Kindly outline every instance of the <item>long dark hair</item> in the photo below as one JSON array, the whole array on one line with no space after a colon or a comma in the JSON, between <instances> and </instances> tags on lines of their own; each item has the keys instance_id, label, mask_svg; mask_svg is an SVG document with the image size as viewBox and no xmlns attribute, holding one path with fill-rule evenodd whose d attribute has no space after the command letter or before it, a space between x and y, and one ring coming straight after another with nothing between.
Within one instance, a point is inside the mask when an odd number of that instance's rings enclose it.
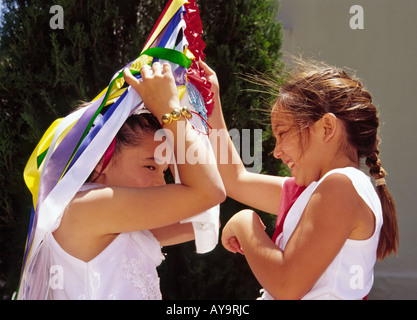
<instances>
[{"instance_id":1,"label":"long dark hair","mask_svg":"<svg viewBox=\"0 0 417 320\"><path fill-rule=\"evenodd\" d=\"M371 95L357 78L349 75L343 70L320 64L305 63L302 70L289 78L279 89L278 99L275 104L294 119L295 125L299 127L301 132L320 119L327 113L332 113L343 122L347 133L347 150L351 149L356 150L357 159L352 159L358 161L364 158L370 174L375 179L385 178L386 173L381 164L378 145L380 141L377 131L379 126L379 119L377 109L373 103ZM399 235L395 203L385 183L375 187L380 199L383 213L383 222L377 252L377 256L380 261L392 253L397 253ZM346 153L351 157L353 153Z\"/></svg>"}]
</instances>

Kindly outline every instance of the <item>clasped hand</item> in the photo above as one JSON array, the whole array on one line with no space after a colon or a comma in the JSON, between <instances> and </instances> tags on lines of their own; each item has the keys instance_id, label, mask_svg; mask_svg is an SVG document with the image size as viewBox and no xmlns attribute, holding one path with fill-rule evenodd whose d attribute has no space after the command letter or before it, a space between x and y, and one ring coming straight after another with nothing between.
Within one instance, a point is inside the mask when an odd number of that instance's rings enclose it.
<instances>
[{"instance_id":1,"label":"clasped hand","mask_svg":"<svg viewBox=\"0 0 417 320\"><path fill-rule=\"evenodd\" d=\"M125 81L137 91L141 97L147 109L155 115L159 120L163 114L168 113L174 109L179 107L179 98L177 89L170 65L171 64L165 63L162 66L159 62L155 62L152 66L146 65L142 66L141 69L142 80L140 81L133 76L128 69L124 69L124 75Z\"/></svg>"}]
</instances>

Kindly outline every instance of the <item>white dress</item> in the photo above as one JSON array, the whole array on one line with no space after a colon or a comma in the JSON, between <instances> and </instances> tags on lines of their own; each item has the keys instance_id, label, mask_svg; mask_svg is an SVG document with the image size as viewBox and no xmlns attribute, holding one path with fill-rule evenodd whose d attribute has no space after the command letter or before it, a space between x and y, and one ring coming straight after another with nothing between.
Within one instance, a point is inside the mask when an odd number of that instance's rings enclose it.
<instances>
[{"instance_id":1,"label":"white dress","mask_svg":"<svg viewBox=\"0 0 417 320\"><path fill-rule=\"evenodd\" d=\"M159 243L149 230L119 234L101 253L89 262L82 261L70 255L61 248L51 233L47 236L51 251L50 285L49 287L51 299L90 300L158 300L162 299L159 284L159 279L156 268L162 262L163 257Z\"/></svg>"},{"instance_id":2,"label":"white dress","mask_svg":"<svg viewBox=\"0 0 417 320\"><path fill-rule=\"evenodd\" d=\"M318 299L324 300L343 299L347 300L362 299L368 294L372 287L374 278L373 271L376 260L376 255L380 232L383 220L380 200L371 182L370 178L361 171L352 167L331 170L317 182L311 183L303 192L295 202L291 208L284 222L283 231L277 238L275 243L280 249L284 250L303 213L305 208L318 185L328 176L335 173L343 174L349 177L358 194L371 209L375 217L375 229L373 235L369 238L365 240L357 240L347 239L345 243L337 255L309 292L302 298L307 300ZM264 288L262 299L274 299Z\"/></svg>"}]
</instances>

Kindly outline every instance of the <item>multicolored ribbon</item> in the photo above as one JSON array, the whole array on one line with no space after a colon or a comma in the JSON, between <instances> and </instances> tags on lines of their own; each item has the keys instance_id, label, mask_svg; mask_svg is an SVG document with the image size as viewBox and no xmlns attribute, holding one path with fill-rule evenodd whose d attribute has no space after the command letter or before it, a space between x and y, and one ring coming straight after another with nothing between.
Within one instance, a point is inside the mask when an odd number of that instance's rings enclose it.
<instances>
[{"instance_id":1,"label":"multicolored ribbon","mask_svg":"<svg viewBox=\"0 0 417 320\"><path fill-rule=\"evenodd\" d=\"M202 29L197 4L192 0L170 0L166 6L154 27L139 57L115 73L107 87L85 107L80 108L66 117L55 120L45 133L31 155L24 171L24 180L32 195L33 204L22 269L21 285L28 273L28 265L48 232L54 231L58 227L64 209L86 180L113 141L116 134L127 118L133 113L147 112L143 105L141 97L124 82L123 71L127 67L135 77L140 78L140 68L155 61L170 62L180 95L181 103L188 103L190 108L204 117L211 112L213 102L209 83L204 77L204 72L196 63L199 59L204 60L204 43L201 38ZM197 222L200 227L202 223L218 223L218 210L209 215L199 214L195 220L191 219L186 221ZM196 235L197 252L206 252L213 249L217 241L209 240L209 245L201 237ZM203 120L193 116L193 126L202 130L206 127ZM19 291L19 298L27 297L25 290L30 290L26 287Z\"/></svg>"}]
</instances>

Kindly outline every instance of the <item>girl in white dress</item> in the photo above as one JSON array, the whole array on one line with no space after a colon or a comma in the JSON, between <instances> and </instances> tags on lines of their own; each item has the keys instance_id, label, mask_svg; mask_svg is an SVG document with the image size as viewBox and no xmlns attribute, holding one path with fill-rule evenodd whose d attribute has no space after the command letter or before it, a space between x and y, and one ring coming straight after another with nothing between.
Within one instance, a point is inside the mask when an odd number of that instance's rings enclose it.
<instances>
[{"instance_id":1,"label":"girl in white dress","mask_svg":"<svg viewBox=\"0 0 417 320\"><path fill-rule=\"evenodd\" d=\"M223 228L222 243L227 250L244 254L251 269L264 289L264 299L364 299L372 288L374 263L397 250L398 234L395 205L385 183L385 172L381 165L378 146L379 141L377 133L379 121L376 107L372 103L371 95L363 87L360 81L338 69L322 65L305 64L301 70L293 75L279 90L271 115L272 130L276 139L274 157L283 161L290 168L293 179L252 173L246 171L242 163L219 163L219 168L228 196L259 210L276 215L281 203L291 197L284 187L295 179L296 186L305 189L290 208L281 231L273 242L264 231L264 226L256 213L251 210L244 210L235 214ZM212 127L218 129L226 128L221 109L219 93L216 89L216 104L209 121ZM371 179L359 170L360 159L365 159L370 175L375 178L377 189L371 183ZM216 74L206 66L206 73L211 73L211 83L218 89ZM229 139L229 159L236 159L236 151ZM227 129L222 133L227 136Z\"/></svg>"},{"instance_id":2,"label":"girl in white dress","mask_svg":"<svg viewBox=\"0 0 417 320\"><path fill-rule=\"evenodd\" d=\"M141 68L142 81L137 81L126 68L124 78L141 96L145 106L152 114L131 115L116 136L113 154L108 164L104 166L105 155L98 164L86 183L66 207L58 228L48 234L28 271L39 275L39 281L50 278L48 285L32 283L24 284L23 298L35 299L161 299L158 274L156 268L162 261L161 247L194 239L192 223L178 223L218 204L225 199L225 191L216 165L204 158L208 153L197 132L193 129L184 114L168 123L164 123L164 131L169 130L171 134L166 135L176 154L179 144L186 150L191 145L201 158L197 163L191 165L186 161L177 165L181 183L165 185L164 175L170 164L159 160L155 151L162 141L154 141L155 131L162 127L160 122L163 117L175 113L181 105L170 64L154 63L152 67L146 65ZM31 288L40 288L35 292L31 292ZM37 276L32 276L32 281L36 282Z\"/></svg>"}]
</instances>

